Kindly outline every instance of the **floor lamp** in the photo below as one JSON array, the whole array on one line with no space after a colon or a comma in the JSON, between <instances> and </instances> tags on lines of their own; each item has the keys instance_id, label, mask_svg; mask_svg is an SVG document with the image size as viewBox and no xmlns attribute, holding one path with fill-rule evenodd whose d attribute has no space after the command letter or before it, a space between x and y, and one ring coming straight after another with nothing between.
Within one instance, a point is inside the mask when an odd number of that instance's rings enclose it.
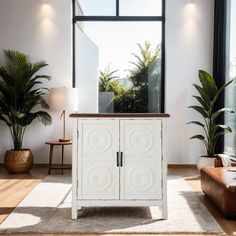
<instances>
[{"instance_id":1,"label":"floor lamp","mask_svg":"<svg viewBox=\"0 0 236 236\"><path fill-rule=\"evenodd\" d=\"M70 142L70 138L66 138L66 112L69 112L78 111L78 89L74 88L52 88L51 91L50 96L50 100L49 105L50 103L50 109L57 111L61 111L61 117L63 120L63 137L58 140L61 142Z\"/></svg>"}]
</instances>

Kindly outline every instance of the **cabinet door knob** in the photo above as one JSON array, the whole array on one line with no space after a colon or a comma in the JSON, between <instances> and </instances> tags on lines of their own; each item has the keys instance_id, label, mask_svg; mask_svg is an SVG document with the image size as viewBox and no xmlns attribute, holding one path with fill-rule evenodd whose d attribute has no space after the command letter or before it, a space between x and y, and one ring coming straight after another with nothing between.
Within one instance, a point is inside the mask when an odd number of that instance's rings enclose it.
<instances>
[{"instance_id":1,"label":"cabinet door knob","mask_svg":"<svg viewBox=\"0 0 236 236\"><path fill-rule=\"evenodd\" d=\"M123 152L121 152L121 165L119 166L123 167Z\"/></svg>"},{"instance_id":2,"label":"cabinet door knob","mask_svg":"<svg viewBox=\"0 0 236 236\"><path fill-rule=\"evenodd\" d=\"M119 167L119 152L117 152L117 167Z\"/></svg>"}]
</instances>

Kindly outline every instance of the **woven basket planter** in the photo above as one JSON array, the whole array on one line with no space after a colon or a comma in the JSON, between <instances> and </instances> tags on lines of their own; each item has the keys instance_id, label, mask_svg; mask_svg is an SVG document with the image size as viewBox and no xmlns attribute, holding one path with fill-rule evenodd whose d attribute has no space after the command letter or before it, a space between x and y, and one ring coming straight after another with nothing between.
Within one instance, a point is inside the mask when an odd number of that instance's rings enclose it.
<instances>
[{"instance_id":1,"label":"woven basket planter","mask_svg":"<svg viewBox=\"0 0 236 236\"><path fill-rule=\"evenodd\" d=\"M32 153L30 149L23 149L18 151L14 150L7 150L5 154L4 162L4 166L5 168L9 173L16 174L28 173L31 169L33 164L33 157Z\"/></svg>"}]
</instances>

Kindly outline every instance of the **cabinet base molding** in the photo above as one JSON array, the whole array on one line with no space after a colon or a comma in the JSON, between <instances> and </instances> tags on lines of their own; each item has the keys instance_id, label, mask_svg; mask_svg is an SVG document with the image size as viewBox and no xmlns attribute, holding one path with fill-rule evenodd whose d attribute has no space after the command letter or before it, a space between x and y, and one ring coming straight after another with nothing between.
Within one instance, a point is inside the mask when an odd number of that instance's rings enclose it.
<instances>
[{"instance_id":1,"label":"cabinet base molding","mask_svg":"<svg viewBox=\"0 0 236 236\"><path fill-rule=\"evenodd\" d=\"M159 200L154 200L146 201L148 200L143 201L139 200L93 200L77 200L77 206L82 207L139 207L158 206L162 207L162 200L158 201Z\"/></svg>"}]
</instances>

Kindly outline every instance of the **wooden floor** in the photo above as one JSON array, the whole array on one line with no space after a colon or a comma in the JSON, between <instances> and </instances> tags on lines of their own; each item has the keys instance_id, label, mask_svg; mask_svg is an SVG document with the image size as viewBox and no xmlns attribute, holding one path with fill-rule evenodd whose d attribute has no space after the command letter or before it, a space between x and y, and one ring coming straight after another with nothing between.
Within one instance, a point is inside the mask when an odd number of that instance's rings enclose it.
<instances>
[{"instance_id":1,"label":"wooden floor","mask_svg":"<svg viewBox=\"0 0 236 236\"><path fill-rule=\"evenodd\" d=\"M24 198L28 194L47 174L47 167L34 167L30 174L20 175L8 175L0 165L0 223L4 221L4 220ZM168 168L168 175L177 175L182 176L196 193L221 226L227 235L236 236L236 219L225 219L222 215L208 199L204 195L201 191L199 178L198 173L195 167L183 167L173 166ZM52 234L40 234L42 236L55 236ZM111 234L104 234L107 236L114 236ZM17 236L23 235L21 234L17 234ZM39 235L39 234L34 234L34 236ZM12 233L11 236L15 236ZM54 234L58 236L60 234ZM143 234L138 234L143 236ZM177 235L181 236L180 234ZM101 234L98 235L101 236Z\"/></svg>"},{"instance_id":2,"label":"wooden floor","mask_svg":"<svg viewBox=\"0 0 236 236\"><path fill-rule=\"evenodd\" d=\"M2 166L0 166L0 224L14 209L24 198L39 182L45 177L47 172L46 168L34 168L31 174L13 175L8 175L6 171L4 170Z\"/></svg>"}]
</instances>

